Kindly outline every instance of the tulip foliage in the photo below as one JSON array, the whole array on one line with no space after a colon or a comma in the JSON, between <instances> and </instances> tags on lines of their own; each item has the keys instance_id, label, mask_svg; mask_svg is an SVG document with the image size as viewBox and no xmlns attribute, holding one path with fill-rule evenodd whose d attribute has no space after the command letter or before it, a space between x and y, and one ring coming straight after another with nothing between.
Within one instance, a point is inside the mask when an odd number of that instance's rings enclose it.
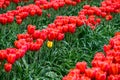
<instances>
[{"instance_id":1,"label":"tulip foliage","mask_svg":"<svg viewBox=\"0 0 120 80\"><path fill-rule=\"evenodd\" d=\"M7 72L11 71L12 67L12 66L15 62L16 61L20 59L25 55L28 50L33 51L39 51L45 41L48 40L49 40L49 45L46 45L50 48L51 48L53 43L50 41L55 41L53 40L59 41L63 40L65 36L65 33L69 32L71 34L75 32L77 27L79 27L83 25L87 25L91 27L91 29L95 29L97 24L100 24L101 20L101 18L105 18L107 20L111 20L112 18L111 12L112 13L119 13L120 11L120 5L119 0L104 0L101 4L101 6L99 7L95 7L97 6L92 7L89 5L84 5L82 10L80 12L79 10L78 16L57 16L53 23L52 23L47 26L47 28L40 30L36 30L36 26L32 25L28 25L27 28L27 32L22 34L18 34L17 36L17 40L15 41L14 42L14 48L9 48L2 50L0 50L0 60L4 60L8 61L4 64L4 68ZM46 2L46 0L35 0L35 4L27 5L29 6L20 7L20 6L15 10L9 11L6 13L0 15L0 23L4 24L8 23L12 23L14 21L14 17L16 17L16 20L18 24L21 24L22 20L26 18L29 15L33 16L36 14L40 16L41 14L42 16L42 9L46 9L53 8L56 10L60 7L63 7L66 3L67 5L74 4L80 2L80 0L76 0L72 1L68 0L50 0L50 2ZM97 53L96 56L100 55L99 57L95 57L95 60L92 61L92 64L95 69L88 69L84 68L86 67L86 63L84 62L80 63L76 64L78 65L77 69L79 69L79 66L80 68L80 70L77 70L75 68L75 80L79 79L79 78L83 79L85 78L89 80L91 78L95 78L98 79L96 80L101 80L101 78L106 79L106 75L110 75L110 74L115 73L115 71L107 73L107 70L108 72L110 68L106 60L106 56L100 53ZM109 54L108 51L108 50L113 49L111 50L116 49L112 52L110 52L112 56L115 51L116 56L116 50L119 48L117 43L120 41L116 42L114 42L117 40L112 40L109 46L105 46L105 52ZM64 80L68 80L72 79L74 80L74 74L69 74L71 75L62 79ZM116 61L120 62L119 61L119 57L117 56ZM81 68L80 65L81 67L81 64L83 64L85 65ZM113 63L114 64L110 66L115 66L117 65ZM107 58L110 59L108 58L112 59L111 56ZM112 63L111 61L108 60L109 63ZM103 63L102 70L101 67L100 67ZM100 73L96 73L97 70ZM85 75L83 76L81 75L85 73ZM96 74L99 77L96 78ZM82 69L84 69L86 70L82 70L82 73L81 70ZM72 70L73 72L71 73L74 73L74 70ZM110 76L114 77L114 75L112 75ZM58 4L53 4L53 3L57 3ZM78 74L83 73L80 75ZM98 60L99 58L101 59L99 60ZM102 57L103 60L101 60ZM94 76L93 73L95 74L95 75ZM104 60L103 58L104 56Z\"/></svg>"},{"instance_id":2,"label":"tulip foliage","mask_svg":"<svg viewBox=\"0 0 120 80\"><path fill-rule=\"evenodd\" d=\"M104 45L103 50L105 51L103 52L98 52L95 54L93 59L91 63L92 67L91 68L87 67L87 62L83 61L84 62L77 62L77 63L74 69L71 69L69 73L64 77L63 78L62 80L120 80L120 48L119 50L120 46L120 32L116 32L118 33L115 33L115 36L109 40L109 44L108 45Z\"/></svg>"}]
</instances>

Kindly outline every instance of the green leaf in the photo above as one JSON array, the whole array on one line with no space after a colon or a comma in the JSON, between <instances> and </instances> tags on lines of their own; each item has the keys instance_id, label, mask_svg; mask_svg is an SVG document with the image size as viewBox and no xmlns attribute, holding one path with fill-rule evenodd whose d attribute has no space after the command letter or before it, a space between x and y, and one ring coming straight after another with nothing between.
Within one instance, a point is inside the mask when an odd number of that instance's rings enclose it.
<instances>
[{"instance_id":1,"label":"green leaf","mask_svg":"<svg viewBox=\"0 0 120 80\"><path fill-rule=\"evenodd\" d=\"M48 77L53 78L57 78L58 75L55 73L51 71L49 73L48 71L45 75Z\"/></svg>"}]
</instances>

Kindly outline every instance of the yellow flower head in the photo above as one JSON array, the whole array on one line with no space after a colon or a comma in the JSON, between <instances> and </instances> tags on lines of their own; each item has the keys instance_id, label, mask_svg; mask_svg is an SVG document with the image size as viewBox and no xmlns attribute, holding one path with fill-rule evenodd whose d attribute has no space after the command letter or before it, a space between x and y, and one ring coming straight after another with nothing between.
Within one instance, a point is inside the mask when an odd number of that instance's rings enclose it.
<instances>
[{"instance_id":1,"label":"yellow flower head","mask_svg":"<svg viewBox=\"0 0 120 80\"><path fill-rule=\"evenodd\" d=\"M47 46L48 48L52 48L53 46L53 41L47 41Z\"/></svg>"}]
</instances>

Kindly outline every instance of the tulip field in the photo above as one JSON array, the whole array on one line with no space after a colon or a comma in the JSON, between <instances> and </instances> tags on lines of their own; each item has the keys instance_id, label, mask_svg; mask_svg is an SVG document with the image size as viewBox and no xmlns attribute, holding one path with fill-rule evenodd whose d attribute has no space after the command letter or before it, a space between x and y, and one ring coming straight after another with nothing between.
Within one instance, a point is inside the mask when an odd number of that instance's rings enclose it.
<instances>
[{"instance_id":1,"label":"tulip field","mask_svg":"<svg viewBox=\"0 0 120 80\"><path fill-rule=\"evenodd\" d=\"M0 0L0 80L120 80L120 0Z\"/></svg>"}]
</instances>

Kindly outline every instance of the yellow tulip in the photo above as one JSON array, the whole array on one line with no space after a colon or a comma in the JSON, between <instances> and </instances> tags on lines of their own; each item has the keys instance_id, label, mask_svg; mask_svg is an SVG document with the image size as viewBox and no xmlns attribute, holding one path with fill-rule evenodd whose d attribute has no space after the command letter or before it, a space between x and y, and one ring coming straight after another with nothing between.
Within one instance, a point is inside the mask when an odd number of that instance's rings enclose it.
<instances>
[{"instance_id":1,"label":"yellow tulip","mask_svg":"<svg viewBox=\"0 0 120 80\"><path fill-rule=\"evenodd\" d=\"M47 46L48 48L52 48L53 44L53 41L47 41Z\"/></svg>"}]
</instances>

